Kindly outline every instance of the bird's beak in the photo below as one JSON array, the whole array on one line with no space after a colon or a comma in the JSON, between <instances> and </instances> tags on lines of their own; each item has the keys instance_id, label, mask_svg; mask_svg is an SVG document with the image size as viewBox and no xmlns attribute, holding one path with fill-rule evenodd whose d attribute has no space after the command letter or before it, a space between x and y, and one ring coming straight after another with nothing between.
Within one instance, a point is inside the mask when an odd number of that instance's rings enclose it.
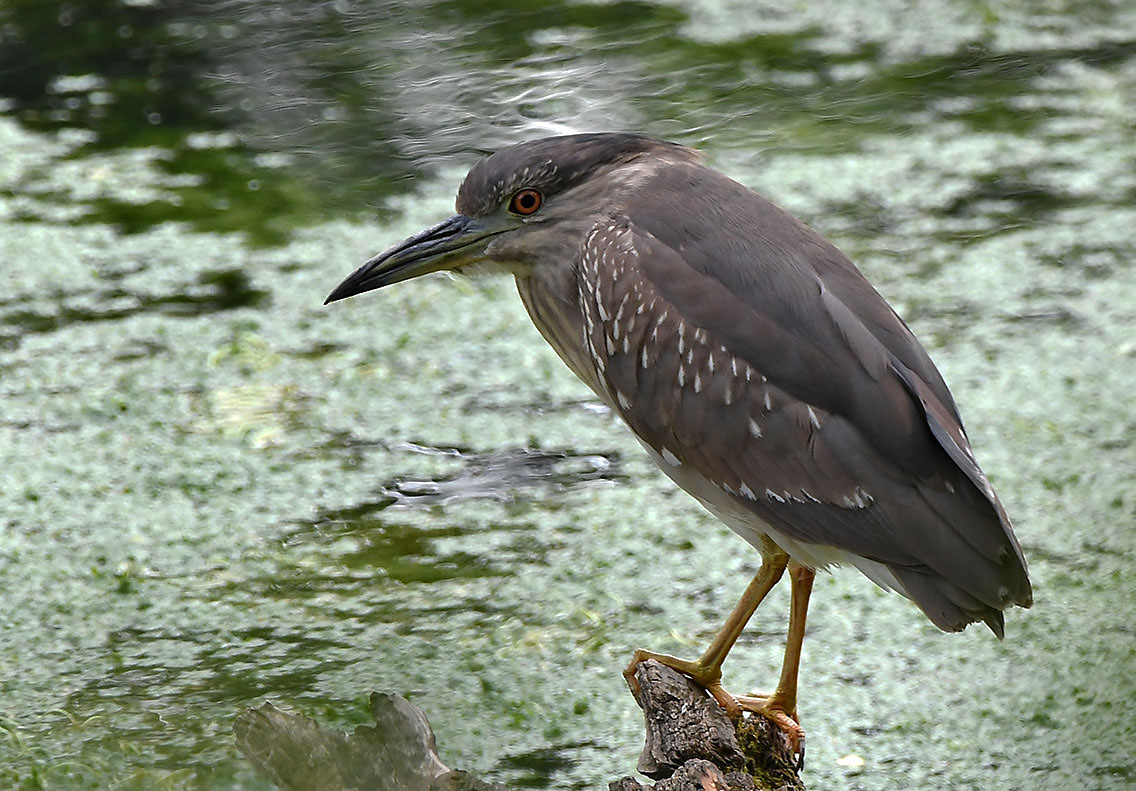
<instances>
[{"instance_id":1,"label":"bird's beak","mask_svg":"<svg viewBox=\"0 0 1136 791\"><path fill-rule=\"evenodd\" d=\"M484 255L488 239L508 229L495 227L484 220L457 214L437 225L407 239L364 263L339 284L325 300L326 304L436 271L456 269L479 261Z\"/></svg>"}]
</instances>

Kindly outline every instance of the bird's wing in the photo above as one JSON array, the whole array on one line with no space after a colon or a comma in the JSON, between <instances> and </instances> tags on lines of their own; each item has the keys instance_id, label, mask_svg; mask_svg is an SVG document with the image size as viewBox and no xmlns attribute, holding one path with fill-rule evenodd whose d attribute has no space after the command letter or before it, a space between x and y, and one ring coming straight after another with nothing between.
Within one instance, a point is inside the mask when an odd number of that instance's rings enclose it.
<instances>
[{"instance_id":1,"label":"bird's wing","mask_svg":"<svg viewBox=\"0 0 1136 791\"><path fill-rule=\"evenodd\" d=\"M972 620L985 620L999 631L1001 609L1012 601L1027 603L1029 586L1021 556L995 497L972 458L952 403L939 395L937 371L929 385L918 371L931 364L921 349L899 358L860 317L861 306L850 306L807 266L776 267L777 248L758 251L768 268L750 267L750 278L727 283L718 270L733 272L746 266L692 266L690 252L700 241L695 234L674 247L626 216L596 227L589 237L580 269L580 293L588 352L611 401L635 432L668 463L690 466L768 524L798 541L838 548L887 565L938 626L955 629ZM887 305L877 294L872 319L886 323ZM731 253L729 239L718 249Z\"/></svg>"}]
</instances>

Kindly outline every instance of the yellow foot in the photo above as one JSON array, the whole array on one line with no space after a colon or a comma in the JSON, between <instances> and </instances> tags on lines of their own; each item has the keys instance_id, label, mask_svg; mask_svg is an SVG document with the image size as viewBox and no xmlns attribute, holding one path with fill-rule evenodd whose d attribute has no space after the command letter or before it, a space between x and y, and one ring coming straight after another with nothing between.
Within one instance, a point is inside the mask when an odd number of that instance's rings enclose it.
<instances>
[{"instance_id":1,"label":"yellow foot","mask_svg":"<svg viewBox=\"0 0 1136 791\"><path fill-rule=\"evenodd\" d=\"M726 691L721 684L721 668L704 665L696 661L684 660L672 656L639 649L635 651L632 659L623 672L625 678L635 698L639 700L639 685L635 675L638 665L645 661L652 659L689 677L697 684L705 689L726 712L731 719L738 719L742 713L742 708L735 697Z\"/></svg>"},{"instance_id":2,"label":"yellow foot","mask_svg":"<svg viewBox=\"0 0 1136 791\"><path fill-rule=\"evenodd\" d=\"M780 702L775 694L770 696L740 696L736 698L737 704L744 710L758 714L768 719L786 735L790 748L797 757L797 771L803 769L805 756L806 734L799 724L795 710L791 711L784 704Z\"/></svg>"}]
</instances>

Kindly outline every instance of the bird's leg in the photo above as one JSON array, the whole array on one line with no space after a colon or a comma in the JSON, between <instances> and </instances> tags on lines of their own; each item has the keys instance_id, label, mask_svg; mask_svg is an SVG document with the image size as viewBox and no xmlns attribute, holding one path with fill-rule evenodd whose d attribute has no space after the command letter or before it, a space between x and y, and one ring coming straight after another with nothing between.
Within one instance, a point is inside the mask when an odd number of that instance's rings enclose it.
<instances>
[{"instance_id":1,"label":"bird's leg","mask_svg":"<svg viewBox=\"0 0 1136 791\"><path fill-rule=\"evenodd\" d=\"M693 662L668 655L638 649L623 673L634 695L638 698L638 683L635 677L636 667L645 660L653 659L688 676L709 692L731 717L736 718L742 713L738 701L721 686L722 664L757 607L782 576L788 562L788 555L766 537L762 549L762 564L724 624L701 657Z\"/></svg>"},{"instance_id":2,"label":"bird's leg","mask_svg":"<svg viewBox=\"0 0 1136 791\"><path fill-rule=\"evenodd\" d=\"M797 697L797 684L808 605L815 575L815 571L795 563L789 563L791 587L791 606L787 640L779 682L773 694L766 697L743 696L736 699L742 709L757 713L770 719L789 737L791 749L799 756L799 768L803 766L805 739L805 733L797 721L796 707Z\"/></svg>"}]
</instances>

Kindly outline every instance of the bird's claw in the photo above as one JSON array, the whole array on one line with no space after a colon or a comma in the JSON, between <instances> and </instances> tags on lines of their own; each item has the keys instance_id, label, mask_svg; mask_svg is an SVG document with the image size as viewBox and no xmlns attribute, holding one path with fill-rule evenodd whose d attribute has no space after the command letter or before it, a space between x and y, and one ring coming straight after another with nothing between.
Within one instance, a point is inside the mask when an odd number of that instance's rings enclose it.
<instances>
[{"instance_id":1,"label":"bird's claw","mask_svg":"<svg viewBox=\"0 0 1136 791\"><path fill-rule=\"evenodd\" d=\"M795 711L791 713L785 711L780 705L776 704L774 696L743 696L736 699L738 704L742 709L764 717L773 723L786 737L789 748L796 759L795 769L799 772L803 769L805 756L806 736L805 732L797 720Z\"/></svg>"}]
</instances>

